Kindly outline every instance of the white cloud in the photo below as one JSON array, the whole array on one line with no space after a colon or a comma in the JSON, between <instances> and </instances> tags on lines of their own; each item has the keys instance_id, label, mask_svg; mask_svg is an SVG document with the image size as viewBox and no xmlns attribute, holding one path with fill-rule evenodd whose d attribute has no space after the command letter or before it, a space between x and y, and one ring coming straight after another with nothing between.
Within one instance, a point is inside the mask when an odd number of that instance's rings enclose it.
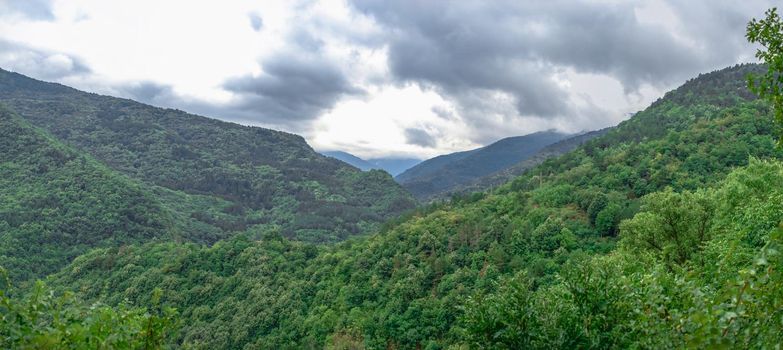
<instances>
[{"instance_id":1,"label":"white cloud","mask_svg":"<svg viewBox=\"0 0 783 350\"><path fill-rule=\"evenodd\" d=\"M499 138L553 128L569 131L598 129L618 122L693 75L752 58L752 51L743 38L744 23L751 17L761 15L772 2L763 0L740 2L722 0L677 2L660 0L523 3L515 2L390 2L373 0L271 1L206 2L183 0L64 0L20 2L0 0L0 66L39 78L61 82L86 90L132 97L161 106L174 107L247 124L279 128L303 134L317 149L342 149L365 157L394 156L429 156L472 148Z\"/></svg>"}]
</instances>

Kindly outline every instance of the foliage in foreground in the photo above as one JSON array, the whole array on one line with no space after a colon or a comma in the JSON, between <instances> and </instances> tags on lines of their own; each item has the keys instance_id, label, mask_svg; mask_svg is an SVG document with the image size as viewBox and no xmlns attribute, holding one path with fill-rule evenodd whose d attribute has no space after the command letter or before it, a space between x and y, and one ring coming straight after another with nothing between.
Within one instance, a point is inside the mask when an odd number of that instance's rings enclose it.
<instances>
[{"instance_id":1,"label":"foliage in foreground","mask_svg":"<svg viewBox=\"0 0 783 350\"><path fill-rule=\"evenodd\" d=\"M783 255L783 227L777 227L783 219L783 163L753 161L748 167L734 172L716 189L677 193L669 190L645 197L643 211L621 225L620 249L607 256L579 259L569 262L558 276L559 283L537 290L524 272L501 281L498 292L474 297L469 302L462 320L469 343L480 348L768 348L783 343Z\"/></svg>"},{"instance_id":2,"label":"foliage in foreground","mask_svg":"<svg viewBox=\"0 0 783 350\"><path fill-rule=\"evenodd\" d=\"M765 14L765 19L754 19L748 23L746 30L746 37L750 43L760 44L761 48L757 49L755 56L765 64L768 70L763 74L751 74L748 78L749 87L752 91L768 101L773 106L774 116L778 123L783 125L783 73L783 37L783 22L777 12L777 8L771 8ZM783 134L780 134L779 145L783 146Z\"/></svg>"},{"instance_id":3,"label":"foliage in foreground","mask_svg":"<svg viewBox=\"0 0 783 350\"><path fill-rule=\"evenodd\" d=\"M0 286L0 348L7 349L159 349L165 347L165 340L174 325L176 312L172 309L159 306L160 290L155 293L150 303L151 310L130 308L122 304L115 308L97 304L89 307L79 304L69 292L58 297L41 282L36 283L30 292L22 297L14 296L4 270L0 271L5 276L4 286Z\"/></svg>"}]
</instances>

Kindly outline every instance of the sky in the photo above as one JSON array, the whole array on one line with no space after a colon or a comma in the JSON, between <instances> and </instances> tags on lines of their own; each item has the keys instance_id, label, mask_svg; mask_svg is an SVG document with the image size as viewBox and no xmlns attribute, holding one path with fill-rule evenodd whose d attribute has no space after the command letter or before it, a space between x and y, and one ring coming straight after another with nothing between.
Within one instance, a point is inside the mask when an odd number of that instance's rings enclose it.
<instances>
[{"instance_id":1,"label":"sky","mask_svg":"<svg viewBox=\"0 0 783 350\"><path fill-rule=\"evenodd\" d=\"M445 0L202 1L195 0L0 0L0 67L43 80L59 82L86 91L122 97L238 123L281 130L302 135L317 150L343 150L364 158L391 157L425 158L482 146L502 138L553 129L568 132L588 131L618 124L691 77L738 63L755 62L754 49L743 37L748 20L761 17L775 2L764 0L597 0L593 1Z\"/></svg>"}]
</instances>

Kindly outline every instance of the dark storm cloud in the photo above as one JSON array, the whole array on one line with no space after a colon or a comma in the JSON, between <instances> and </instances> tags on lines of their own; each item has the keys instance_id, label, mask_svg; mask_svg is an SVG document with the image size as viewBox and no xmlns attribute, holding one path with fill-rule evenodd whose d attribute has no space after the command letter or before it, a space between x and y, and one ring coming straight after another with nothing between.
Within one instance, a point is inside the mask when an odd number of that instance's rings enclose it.
<instances>
[{"instance_id":1,"label":"dark storm cloud","mask_svg":"<svg viewBox=\"0 0 783 350\"><path fill-rule=\"evenodd\" d=\"M102 90L163 107L175 107L217 118L302 132L313 125L312 121L335 106L343 97L365 93L357 85L374 92L388 85L416 84L426 91L435 91L449 102L449 108L432 109L442 120L469 128L471 141L483 144L514 133L552 128L577 129L604 126L618 122L618 103L594 103L582 90L570 89L563 74L571 71L609 76L618 80L628 95L639 91L647 83L662 91L698 74L736 63L740 57L751 58L753 51L744 38L744 28L749 18L758 17L775 3L763 0L643 1L532 1L502 0L492 1L348 0L352 9L348 21L308 14L313 2L303 2L295 20L283 31L285 46L276 52L264 51L265 58L259 61L260 74L249 74L226 80L222 87L233 95L231 101L220 103L201 101L177 94L171 86L152 82L113 84ZM73 81L99 86L101 78L77 57L40 50L0 39L0 66L41 79ZM48 0L0 0L0 15L38 21L55 19ZM441 134L432 135L421 129L406 129L404 135L409 143L433 148ZM387 55L386 67L364 66L362 48ZM264 18L254 11L246 14L249 25L256 31L265 30ZM613 89L605 95L615 96L615 85L602 78L594 89ZM343 54L345 47L353 53Z\"/></svg>"},{"instance_id":2,"label":"dark storm cloud","mask_svg":"<svg viewBox=\"0 0 783 350\"><path fill-rule=\"evenodd\" d=\"M52 12L50 0L0 0L0 14L17 14L35 20L53 20L54 16Z\"/></svg>"},{"instance_id":3,"label":"dark storm cloud","mask_svg":"<svg viewBox=\"0 0 783 350\"><path fill-rule=\"evenodd\" d=\"M677 33L663 25L641 21L637 14L639 2L619 2L607 3L564 1L416 1L351 0L352 5L359 11L373 18L388 31L388 64L395 79L404 82L414 82L431 85L455 99L463 110L477 109L474 103L485 101L479 96L499 93L513 96L517 114L547 118L585 113L568 102L566 91L552 80L556 73L569 68L581 73L607 74L619 80L628 93L635 91L645 82L655 86L666 86L683 80L697 73L735 63L740 52L748 46L744 42L744 24L754 15L760 15L766 7L762 1L747 6L744 2L727 1L679 2L672 5L674 18L658 18L662 21L671 21L681 28L682 33Z\"/></svg>"},{"instance_id":4,"label":"dark storm cloud","mask_svg":"<svg viewBox=\"0 0 783 350\"><path fill-rule=\"evenodd\" d=\"M314 119L323 112L330 109L344 95L361 94L362 91L352 86L339 67L328 61L304 55L291 54L274 56L262 62L263 75L249 75L231 79L224 84L225 89L236 94L239 100L234 107L246 117L261 122L279 125L293 124Z\"/></svg>"},{"instance_id":5,"label":"dark storm cloud","mask_svg":"<svg viewBox=\"0 0 783 350\"><path fill-rule=\"evenodd\" d=\"M421 129L411 128L407 128L404 132L407 144L416 145L424 147L435 147L437 144L435 138L426 131Z\"/></svg>"},{"instance_id":6,"label":"dark storm cloud","mask_svg":"<svg viewBox=\"0 0 783 350\"><path fill-rule=\"evenodd\" d=\"M76 57L60 53L51 52L34 48L21 44L0 39L0 66L27 75L40 79L57 81L63 78L74 76L85 75L91 73L90 68L80 59Z\"/></svg>"},{"instance_id":7,"label":"dark storm cloud","mask_svg":"<svg viewBox=\"0 0 783 350\"><path fill-rule=\"evenodd\" d=\"M290 123L285 123L261 119L259 114L252 110L248 110L244 104L236 102L220 103L209 102L202 100L188 98L177 93L171 85L148 81L131 81L103 88L101 92L109 95L122 97L159 107L180 109L187 112L233 122L255 125L261 124L269 126L286 126L290 129L304 130L306 126Z\"/></svg>"}]
</instances>

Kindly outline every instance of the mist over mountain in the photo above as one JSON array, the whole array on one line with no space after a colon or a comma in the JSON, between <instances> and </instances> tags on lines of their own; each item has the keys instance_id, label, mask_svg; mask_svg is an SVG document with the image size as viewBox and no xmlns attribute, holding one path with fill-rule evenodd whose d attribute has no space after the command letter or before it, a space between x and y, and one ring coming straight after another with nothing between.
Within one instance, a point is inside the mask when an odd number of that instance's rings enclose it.
<instances>
[{"instance_id":1,"label":"mist over mountain","mask_svg":"<svg viewBox=\"0 0 783 350\"><path fill-rule=\"evenodd\" d=\"M323 151L322 154L338 159L364 171L375 169L381 169L389 173L390 175L395 176L399 174L421 162L421 160L412 158L373 158L365 160L349 153L341 151Z\"/></svg>"}]
</instances>

